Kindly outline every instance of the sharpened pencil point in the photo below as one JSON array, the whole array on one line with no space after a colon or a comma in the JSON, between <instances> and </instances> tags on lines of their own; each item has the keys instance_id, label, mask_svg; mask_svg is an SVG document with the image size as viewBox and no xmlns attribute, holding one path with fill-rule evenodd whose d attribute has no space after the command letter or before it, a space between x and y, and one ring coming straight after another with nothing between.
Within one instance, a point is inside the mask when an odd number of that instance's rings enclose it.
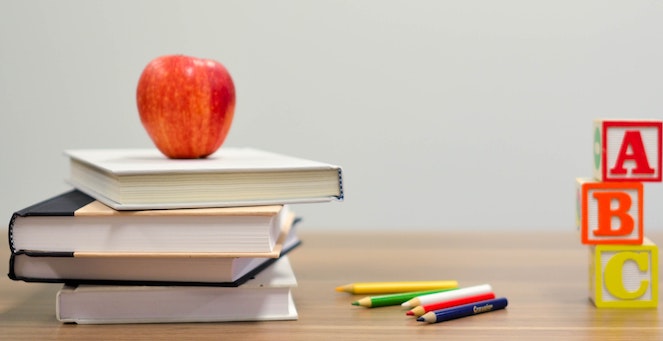
<instances>
[{"instance_id":1,"label":"sharpened pencil point","mask_svg":"<svg viewBox=\"0 0 663 341\"><path fill-rule=\"evenodd\" d=\"M421 317L418 317L417 320L419 322L425 322L425 318Z\"/></svg>"},{"instance_id":2,"label":"sharpened pencil point","mask_svg":"<svg viewBox=\"0 0 663 341\"><path fill-rule=\"evenodd\" d=\"M357 301L355 301L351 303L353 306L358 306L361 304Z\"/></svg>"},{"instance_id":3,"label":"sharpened pencil point","mask_svg":"<svg viewBox=\"0 0 663 341\"><path fill-rule=\"evenodd\" d=\"M342 285L344 286L339 286L334 289L338 292L352 292L352 285Z\"/></svg>"},{"instance_id":4,"label":"sharpened pencil point","mask_svg":"<svg viewBox=\"0 0 663 341\"><path fill-rule=\"evenodd\" d=\"M406 315L410 316L414 316L414 313L412 311L408 311L407 310Z\"/></svg>"}]
</instances>

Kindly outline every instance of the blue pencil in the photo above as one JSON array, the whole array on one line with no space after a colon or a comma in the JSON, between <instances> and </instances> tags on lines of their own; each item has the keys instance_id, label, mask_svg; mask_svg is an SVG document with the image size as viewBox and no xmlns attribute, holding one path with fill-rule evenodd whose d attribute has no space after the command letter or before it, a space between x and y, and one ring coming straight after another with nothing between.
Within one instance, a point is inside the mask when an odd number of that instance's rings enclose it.
<instances>
[{"instance_id":1,"label":"blue pencil","mask_svg":"<svg viewBox=\"0 0 663 341\"><path fill-rule=\"evenodd\" d=\"M431 311L417 318L417 321L431 323L436 323L473 315L503 309L509 304L506 298L502 297L463 305L439 310Z\"/></svg>"}]
</instances>

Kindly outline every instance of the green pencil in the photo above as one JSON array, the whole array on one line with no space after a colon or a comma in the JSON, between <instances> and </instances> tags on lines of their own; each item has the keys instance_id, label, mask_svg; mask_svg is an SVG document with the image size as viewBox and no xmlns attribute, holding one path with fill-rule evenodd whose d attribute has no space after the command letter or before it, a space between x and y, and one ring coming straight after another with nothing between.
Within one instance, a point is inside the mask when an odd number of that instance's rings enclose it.
<instances>
[{"instance_id":1,"label":"green pencil","mask_svg":"<svg viewBox=\"0 0 663 341\"><path fill-rule=\"evenodd\" d=\"M446 289L439 289L422 291L408 292L384 295L377 296L373 296L365 297L357 301L352 302L352 305L359 306L367 307L369 308L387 306L400 305L404 302L408 301L413 298L419 296L429 294L458 289L456 288L448 288Z\"/></svg>"}]
</instances>

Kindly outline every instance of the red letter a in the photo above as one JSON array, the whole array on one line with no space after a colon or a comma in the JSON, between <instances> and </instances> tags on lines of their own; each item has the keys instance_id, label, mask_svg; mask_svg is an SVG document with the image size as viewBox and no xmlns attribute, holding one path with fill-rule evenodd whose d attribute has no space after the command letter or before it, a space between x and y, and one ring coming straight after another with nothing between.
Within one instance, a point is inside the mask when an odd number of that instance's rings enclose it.
<instances>
[{"instance_id":1,"label":"red letter a","mask_svg":"<svg viewBox=\"0 0 663 341\"><path fill-rule=\"evenodd\" d=\"M634 130L636 131L626 131L622 143L615 165L610 171L613 174L625 174L628 172L624 167L624 162L627 160L633 160L635 163L635 168L632 169L633 174L654 174L655 170L649 166L646 152L644 148L640 131ZM628 153L630 145L631 153Z\"/></svg>"}]
</instances>

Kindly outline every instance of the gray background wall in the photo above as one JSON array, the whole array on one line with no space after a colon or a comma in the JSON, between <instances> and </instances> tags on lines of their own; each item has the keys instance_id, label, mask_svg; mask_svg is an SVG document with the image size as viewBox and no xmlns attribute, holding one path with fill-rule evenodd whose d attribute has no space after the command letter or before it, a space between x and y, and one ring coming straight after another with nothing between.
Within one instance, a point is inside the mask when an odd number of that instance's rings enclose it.
<instances>
[{"instance_id":1,"label":"gray background wall","mask_svg":"<svg viewBox=\"0 0 663 341\"><path fill-rule=\"evenodd\" d=\"M596 117L662 118L663 108L663 1L381 1L0 1L0 161L0 214L8 220L12 212L70 188L63 182L68 168L61 151L72 148L151 147L151 143L140 123L135 105L135 87L142 68L157 55L179 53L216 59L226 65L235 79L238 95L236 118L225 146L251 146L343 165L346 176L346 202L297 206L309 229L574 229L574 177L591 175L592 121ZM661 229L663 189L659 183L645 185L645 229Z\"/></svg>"}]
</instances>

